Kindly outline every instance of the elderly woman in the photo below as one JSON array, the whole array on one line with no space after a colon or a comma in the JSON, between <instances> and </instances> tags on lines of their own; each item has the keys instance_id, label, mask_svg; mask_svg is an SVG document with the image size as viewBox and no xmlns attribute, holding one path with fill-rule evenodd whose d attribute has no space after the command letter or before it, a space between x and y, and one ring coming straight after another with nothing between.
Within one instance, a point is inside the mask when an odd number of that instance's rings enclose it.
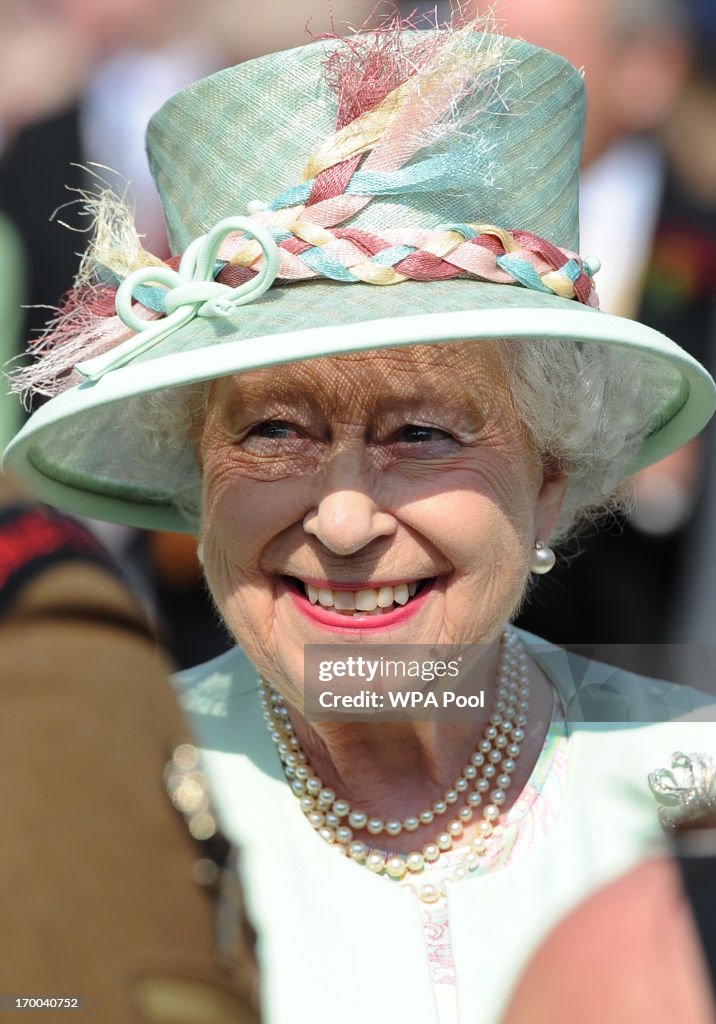
<instances>
[{"instance_id":1,"label":"elderly woman","mask_svg":"<svg viewBox=\"0 0 716 1024\"><path fill-rule=\"evenodd\" d=\"M94 207L98 231L74 291L22 381L57 396L34 415L8 451L7 470L64 508L137 525L197 531L209 588L239 647L177 680L225 831L242 847L247 902L258 932L268 1021L498 1021L519 970L551 925L587 892L636 863L658 840L661 828L651 787L675 802L686 785L691 816L702 813L689 773L708 766L696 753L666 773L674 750L706 751L714 745L713 725L667 721L709 703L706 696L581 662L509 627L531 579L555 562L550 544L606 504L621 480L692 437L714 410L713 382L698 364L663 335L598 311L592 278L599 262L577 256L577 180L584 102L582 77L557 55L467 27L423 33L392 25L345 40L327 39L222 72L171 99L149 127L149 150L177 257L164 264L142 250L117 201L103 195ZM418 664L418 682L383 672L393 650Z\"/></svg>"}]
</instances>

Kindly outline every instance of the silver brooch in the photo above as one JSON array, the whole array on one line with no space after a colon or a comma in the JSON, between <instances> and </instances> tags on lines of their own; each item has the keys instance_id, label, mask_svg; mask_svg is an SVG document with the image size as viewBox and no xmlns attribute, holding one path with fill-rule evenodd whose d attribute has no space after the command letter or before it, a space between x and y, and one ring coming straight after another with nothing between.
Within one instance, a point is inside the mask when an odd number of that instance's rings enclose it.
<instances>
[{"instance_id":1,"label":"silver brooch","mask_svg":"<svg viewBox=\"0 0 716 1024\"><path fill-rule=\"evenodd\" d=\"M672 755L670 768L658 769L648 774L649 786L660 804L659 817L665 829L716 827L716 766L712 757L704 753L693 752L688 754L679 751Z\"/></svg>"}]
</instances>

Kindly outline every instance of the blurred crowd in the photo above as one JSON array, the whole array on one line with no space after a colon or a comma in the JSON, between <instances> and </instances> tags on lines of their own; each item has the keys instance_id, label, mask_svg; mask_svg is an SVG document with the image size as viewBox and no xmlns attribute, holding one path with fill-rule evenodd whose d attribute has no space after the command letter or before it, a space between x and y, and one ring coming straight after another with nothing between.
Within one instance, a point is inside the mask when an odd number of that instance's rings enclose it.
<instances>
[{"instance_id":1,"label":"blurred crowd","mask_svg":"<svg viewBox=\"0 0 716 1024\"><path fill-rule=\"evenodd\" d=\"M371 0L272 0L267 5L235 0L0 0L0 353L0 362L18 357L28 337L37 336L60 295L70 287L85 241L72 190L107 182L122 192L129 182L146 248L161 257L169 255L160 212L144 156L143 132L150 115L174 92L215 69L305 41L307 31L319 35L337 24L361 25L375 8ZM493 11L496 27L562 54L584 71L591 102L584 153L581 252L603 262L597 280L603 309L642 320L669 335L715 372L716 358L716 6L713 0L540 0L500 0ZM624 662L640 671L669 676L671 644L709 645L716 613L716 438L712 429L635 480L633 510L574 542L551 575L541 579L522 612L519 624L558 643L599 649L603 660ZM77 526L53 516L42 528L56 546L24 549L35 570L0 576L0 630L15 618L25 630L42 626L47 652L59 650L53 629L61 619L69 658L89 648L84 632L72 639L67 623L91 620L103 630L79 686L88 686L112 663L119 679L164 678L168 662L156 663L146 637L157 631L173 664L196 665L230 644L204 592L193 541L180 535L142 535L132 530L93 523ZM0 481L0 526L31 537L27 506ZM5 444L25 415L17 397L0 392L0 444ZM62 737L51 728L57 711L45 695L44 748L49 765L62 758ZM450 5L408 2L399 5L406 17L445 20ZM22 805L35 808L46 799L46 778L28 772ZM165 731L180 728L168 697L149 710ZM119 764L124 753L116 736L113 699L108 701L107 749ZM22 710L28 693L17 685L14 714L36 730L36 702ZM701 661L686 678L680 661L677 678L708 690ZM177 924L167 910L159 941L176 935ZM80 595L73 605L58 610L58 593ZM151 872L145 879L146 900L154 887ZM205 910L193 908L206 932ZM78 955L92 956L78 937ZM96 858L109 856L109 837ZM137 941L130 929L117 942ZM102 554L92 537L98 537L110 553ZM619 579L619 603L610 598Z\"/></svg>"}]
</instances>

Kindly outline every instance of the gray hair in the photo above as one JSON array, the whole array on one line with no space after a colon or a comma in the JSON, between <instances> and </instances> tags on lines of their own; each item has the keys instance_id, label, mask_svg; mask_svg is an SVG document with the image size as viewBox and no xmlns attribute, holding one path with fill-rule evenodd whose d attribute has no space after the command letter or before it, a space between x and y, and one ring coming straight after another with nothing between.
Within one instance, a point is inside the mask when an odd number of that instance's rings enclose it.
<instances>
[{"instance_id":1,"label":"gray hair","mask_svg":"<svg viewBox=\"0 0 716 1024\"><path fill-rule=\"evenodd\" d=\"M630 473L643 442L658 422L660 413L680 388L680 374L660 360L619 346L558 340L510 339L499 346L516 413L528 431L541 460L565 467L569 476L567 493L554 540L563 540L580 527L629 502L629 492L619 485ZM126 430L135 450L147 452L146 467L155 486L163 485L157 477L157 465L164 465L167 477L165 486L183 517L196 528L200 523L201 485L194 451L207 406L210 383L201 383L158 392L126 403Z\"/></svg>"}]
</instances>

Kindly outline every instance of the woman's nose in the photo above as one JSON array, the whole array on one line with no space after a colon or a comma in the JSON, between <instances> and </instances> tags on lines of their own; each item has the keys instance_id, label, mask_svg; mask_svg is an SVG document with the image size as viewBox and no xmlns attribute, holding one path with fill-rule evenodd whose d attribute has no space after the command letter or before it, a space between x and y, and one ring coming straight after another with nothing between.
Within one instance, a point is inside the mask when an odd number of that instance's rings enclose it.
<instances>
[{"instance_id":1,"label":"woman's nose","mask_svg":"<svg viewBox=\"0 0 716 1024\"><path fill-rule=\"evenodd\" d=\"M397 522L393 514L381 508L376 498L374 485L363 455L358 452L345 452L335 456L322 479L315 506L304 517L303 523L305 531L315 537L329 550L338 555L347 556L359 551L375 539L392 535L395 531Z\"/></svg>"}]
</instances>

